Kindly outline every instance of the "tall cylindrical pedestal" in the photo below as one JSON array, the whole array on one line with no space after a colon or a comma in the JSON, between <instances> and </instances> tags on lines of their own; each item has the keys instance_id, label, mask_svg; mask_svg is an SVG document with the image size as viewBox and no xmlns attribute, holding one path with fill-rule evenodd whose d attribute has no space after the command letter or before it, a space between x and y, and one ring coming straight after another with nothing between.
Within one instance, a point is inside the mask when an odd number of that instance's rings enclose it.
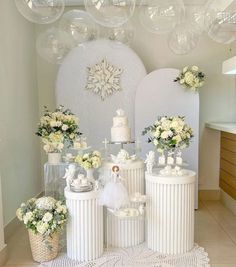
<instances>
[{"instance_id":1,"label":"tall cylindrical pedestal","mask_svg":"<svg viewBox=\"0 0 236 267\"><path fill-rule=\"evenodd\" d=\"M83 262L88 261L94 260L98 258L102 255L103 251L103 208L99 206L98 202L100 191L94 191L82 193L76 193L72 192L65 188L65 192L66 202L69 212L69 220L67 226L67 254L69 258Z\"/></svg>"},{"instance_id":2,"label":"tall cylindrical pedestal","mask_svg":"<svg viewBox=\"0 0 236 267\"><path fill-rule=\"evenodd\" d=\"M194 245L194 198L195 180L196 174L192 171L185 170L183 176L161 176L158 171L151 174L146 174L146 193L150 200L149 201L147 207L147 230L148 228L147 240L148 248L164 254L176 254L185 253L192 249Z\"/></svg>"},{"instance_id":3,"label":"tall cylindrical pedestal","mask_svg":"<svg viewBox=\"0 0 236 267\"><path fill-rule=\"evenodd\" d=\"M145 222L144 218L122 218L122 219L115 216L107 210L107 217L106 224L107 229L106 236L107 246L124 248L137 245L145 241ZM144 164L142 160L136 160L128 163L122 164L118 164L110 162L104 162L103 168L105 175L110 176L113 165L118 165L120 169L120 175L124 180L124 184L128 190L129 196L137 192L144 194L145 188L145 179ZM133 204L132 207L137 208L137 204Z\"/></svg>"}]
</instances>

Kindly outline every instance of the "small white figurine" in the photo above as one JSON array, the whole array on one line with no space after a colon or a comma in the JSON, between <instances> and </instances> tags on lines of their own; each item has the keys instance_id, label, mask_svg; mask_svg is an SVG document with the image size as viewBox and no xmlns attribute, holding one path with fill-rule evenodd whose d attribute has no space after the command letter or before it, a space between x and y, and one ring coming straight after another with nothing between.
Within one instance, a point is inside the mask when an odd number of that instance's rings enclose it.
<instances>
[{"instance_id":1,"label":"small white figurine","mask_svg":"<svg viewBox=\"0 0 236 267\"><path fill-rule=\"evenodd\" d=\"M143 204L138 207L138 208L140 215L144 215L145 211L145 205Z\"/></svg>"},{"instance_id":2,"label":"small white figurine","mask_svg":"<svg viewBox=\"0 0 236 267\"><path fill-rule=\"evenodd\" d=\"M158 161L159 165L165 165L166 163L166 159L164 153L162 153L159 157Z\"/></svg>"},{"instance_id":3,"label":"small white figurine","mask_svg":"<svg viewBox=\"0 0 236 267\"><path fill-rule=\"evenodd\" d=\"M154 151L150 151L148 152L150 153L146 154L146 158L145 163L146 163L147 173L150 174L152 173L153 167L155 163L155 153Z\"/></svg>"},{"instance_id":4,"label":"small white figurine","mask_svg":"<svg viewBox=\"0 0 236 267\"><path fill-rule=\"evenodd\" d=\"M111 181L106 184L103 191L100 196L99 204L107 207L115 211L116 211L129 205L130 204L128 192L126 188L121 181L123 180L119 173L119 167L117 166L113 166L112 169L112 174Z\"/></svg>"},{"instance_id":5,"label":"small white figurine","mask_svg":"<svg viewBox=\"0 0 236 267\"><path fill-rule=\"evenodd\" d=\"M75 164L71 164L67 167L69 168L66 168L66 172L63 178L64 179L66 179L66 182L67 188L70 188L70 186L73 181L74 176L76 171L76 166Z\"/></svg>"},{"instance_id":6,"label":"small white figurine","mask_svg":"<svg viewBox=\"0 0 236 267\"><path fill-rule=\"evenodd\" d=\"M111 158L113 162L117 164L121 164L125 163L129 160L134 160L136 159L136 155L134 155L130 156L128 152L124 149L121 149L117 155L118 156L116 156L112 154L111 153Z\"/></svg>"},{"instance_id":7,"label":"small white figurine","mask_svg":"<svg viewBox=\"0 0 236 267\"><path fill-rule=\"evenodd\" d=\"M70 184L73 186L77 189L78 189L82 186L87 186L89 183L88 179L82 174L78 174L77 179L74 179L72 183Z\"/></svg>"}]
</instances>

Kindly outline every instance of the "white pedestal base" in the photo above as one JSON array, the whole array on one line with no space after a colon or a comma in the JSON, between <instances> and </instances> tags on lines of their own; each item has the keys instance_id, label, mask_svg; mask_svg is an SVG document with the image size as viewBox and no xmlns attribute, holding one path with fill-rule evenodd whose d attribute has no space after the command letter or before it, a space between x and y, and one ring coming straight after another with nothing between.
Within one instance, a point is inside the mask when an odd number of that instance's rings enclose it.
<instances>
[{"instance_id":1,"label":"white pedestal base","mask_svg":"<svg viewBox=\"0 0 236 267\"><path fill-rule=\"evenodd\" d=\"M76 193L69 191L66 187L65 192L66 202L69 212L69 220L67 226L67 253L68 257L74 260L81 261L81 262L94 260L98 258L102 255L103 251L103 208L100 206L98 204L99 195L100 191L93 191L85 193Z\"/></svg>"},{"instance_id":2,"label":"white pedestal base","mask_svg":"<svg viewBox=\"0 0 236 267\"><path fill-rule=\"evenodd\" d=\"M118 218L108 211L107 212L107 247L126 248L136 246L144 242L145 238L145 222L144 218L134 218L130 219Z\"/></svg>"},{"instance_id":3,"label":"white pedestal base","mask_svg":"<svg viewBox=\"0 0 236 267\"><path fill-rule=\"evenodd\" d=\"M150 199L147 206L147 230L148 228L147 240L148 248L164 254L179 254L188 252L193 248L194 244L194 197L195 177L195 173L191 171L186 171L186 175L178 177L172 176L162 176L158 174L146 174L146 187L147 195Z\"/></svg>"}]
</instances>

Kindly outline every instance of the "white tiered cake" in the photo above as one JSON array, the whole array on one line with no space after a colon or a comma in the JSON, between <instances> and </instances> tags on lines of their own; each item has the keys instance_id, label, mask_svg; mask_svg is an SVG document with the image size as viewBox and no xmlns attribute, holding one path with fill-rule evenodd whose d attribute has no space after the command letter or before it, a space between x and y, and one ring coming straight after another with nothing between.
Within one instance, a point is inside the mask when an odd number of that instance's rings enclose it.
<instances>
[{"instance_id":1,"label":"white tiered cake","mask_svg":"<svg viewBox=\"0 0 236 267\"><path fill-rule=\"evenodd\" d=\"M131 130L129 126L128 125L128 119L125 115L125 112L121 109L120 109L116 111L117 114L118 115L113 118L113 126L111 129L111 141L114 142L127 142L131 141Z\"/></svg>"}]
</instances>

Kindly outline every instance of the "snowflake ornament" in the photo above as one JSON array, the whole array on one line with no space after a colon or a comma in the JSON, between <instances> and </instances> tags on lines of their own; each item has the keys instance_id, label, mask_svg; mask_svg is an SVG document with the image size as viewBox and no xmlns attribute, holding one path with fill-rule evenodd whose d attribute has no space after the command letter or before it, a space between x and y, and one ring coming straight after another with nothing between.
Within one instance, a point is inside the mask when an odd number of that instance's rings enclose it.
<instances>
[{"instance_id":1,"label":"snowflake ornament","mask_svg":"<svg viewBox=\"0 0 236 267\"><path fill-rule=\"evenodd\" d=\"M87 84L85 88L85 89L90 90L91 90L96 94L100 95L101 99L105 100L106 97L110 96L114 93L122 90L121 85L121 81L120 81L123 70L114 66L108 62L106 61L108 60L104 59L99 63L98 63L91 67L88 67L88 73Z\"/></svg>"}]
</instances>

